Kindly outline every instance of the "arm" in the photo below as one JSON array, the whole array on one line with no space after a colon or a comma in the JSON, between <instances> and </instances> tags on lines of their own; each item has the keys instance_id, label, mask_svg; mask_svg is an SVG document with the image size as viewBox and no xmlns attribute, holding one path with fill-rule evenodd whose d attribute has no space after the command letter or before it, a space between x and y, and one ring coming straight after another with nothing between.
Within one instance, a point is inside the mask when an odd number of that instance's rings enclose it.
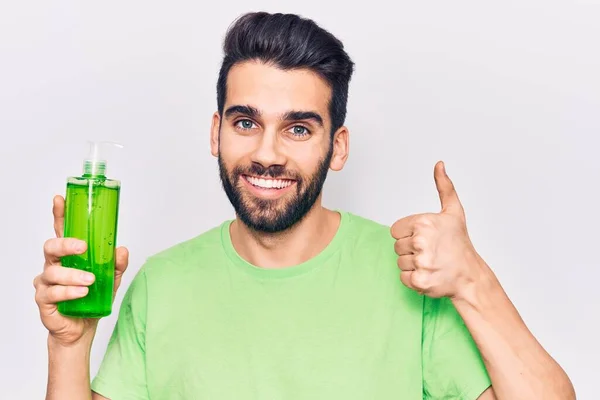
<instances>
[{"instance_id":1,"label":"arm","mask_svg":"<svg viewBox=\"0 0 600 400\"><path fill-rule=\"evenodd\" d=\"M450 310L442 300L437 304L443 306L440 320L447 319L451 321L458 316L460 322L449 323L447 331L453 332L454 343L473 342L488 373L493 389L482 395L476 394L481 399L517 400L521 399L568 400L575 399L574 388L566 374L551 356L546 352L528 329L493 273L476 251L468 235L464 210L452 182L446 173L442 162L435 165L434 177L442 208L441 212L408 216L397 221L392 225L391 232L396 241L394 246L398 256L398 266L401 270L400 279L408 287L432 298L446 298L453 304ZM448 362L457 363L464 358L451 346L447 346L448 339L438 333L430 341L438 359ZM449 372L439 362L435 367L459 383L465 380L460 369L455 368ZM473 349L471 345L460 348L462 352L471 353ZM472 370L477 371L480 366L474 366Z\"/></svg>"},{"instance_id":2,"label":"arm","mask_svg":"<svg viewBox=\"0 0 600 400\"><path fill-rule=\"evenodd\" d=\"M480 278L465 288L462 296L453 298L453 303L464 321L480 351L493 384L495 394L498 399L509 399L513 400L538 398L548 400L556 399L564 400L576 398L572 383L564 371L552 357L546 352L527 327L491 270L480 257L475 257L473 269L480 271Z\"/></svg>"},{"instance_id":3,"label":"arm","mask_svg":"<svg viewBox=\"0 0 600 400\"><path fill-rule=\"evenodd\" d=\"M57 238L48 240L44 246L45 262L43 272L34 278L35 299L38 306L42 323L49 331L47 342L48 350L48 378L46 396L46 400L61 399L84 399L101 400L105 398L92 393L90 386L90 374L89 370L90 352L98 321L97 319L69 318L58 313L57 302L83 297L87 292L86 288L94 281L94 276L87 280L80 270L63 267L60 259L65 256L84 253L87 247L85 242L63 237L64 211L64 198L57 196L53 201L54 227ZM115 292L119 286L121 277L128 265L128 251L119 247L116 251L115 282Z\"/></svg>"},{"instance_id":4,"label":"arm","mask_svg":"<svg viewBox=\"0 0 600 400\"><path fill-rule=\"evenodd\" d=\"M492 387L490 387L483 393L481 395L477 400L497 400L497 398L495 395L495 393Z\"/></svg>"},{"instance_id":5,"label":"arm","mask_svg":"<svg viewBox=\"0 0 600 400\"><path fill-rule=\"evenodd\" d=\"M70 346L65 346L56 341L52 336L48 336L49 367L47 393L46 400L69 398L75 399L110 400L93 392L90 390L90 376L89 372L90 358L90 354L93 337L93 335L88 338L82 338L81 342Z\"/></svg>"},{"instance_id":6,"label":"arm","mask_svg":"<svg viewBox=\"0 0 600 400\"><path fill-rule=\"evenodd\" d=\"M47 393L46 400L80 399L85 400L108 400L112 397L132 399L144 399L148 398L145 379L145 370L142 350L139 342L143 335L139 332L140 318L135 312L146 304L140 302L146 295L144 284L140 282L141 278L134 279L124 298L121 308L119 317L98 374L94 380L90 382L90 358L91 348L96 331L97 321L85 321L90 325L83 335L74 342L66 342L58 340L50 334L48 340L49 367ZM110 397L104 397L96 392L101 392Z\"/></svg>"},{"instance_id":7,"label":"arm","mask_svg":"<svg viewBox=\"0 0 600 400\"><path fill-rule=\"evenodd\" d=\"M49 370L47 392L46 400L69 398L75 399L110 400L91 391L90 386L89 364L90 360L91 341L70 347L65 347L49 337L48 341L49 361Z\"/></svg>"},{"instance_id":8,"label":"arm","mask_svg":"<svg viewBox=\"0 0 600 400\"><path fill-rule=\"evenodd\" d=\"M103 359L96 375L91 382L92 392L104 395L98 399L108 398L135 400L149 399L150 396L146 379L145 347L146 307L147 296L145 268L143 267L138 272L132 281L123 298L116 323L106 349Z\"/></svg>"}]
</instances>

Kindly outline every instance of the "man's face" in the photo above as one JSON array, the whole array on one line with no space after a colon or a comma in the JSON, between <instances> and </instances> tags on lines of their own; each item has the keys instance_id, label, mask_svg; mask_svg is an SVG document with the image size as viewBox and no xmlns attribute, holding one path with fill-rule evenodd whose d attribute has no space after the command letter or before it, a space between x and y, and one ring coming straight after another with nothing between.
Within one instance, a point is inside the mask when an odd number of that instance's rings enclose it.
<instances>
[{"instance_id":1,"label":"man's face","mask_svg":"<svg viewBox=\"0 0 600 400\"><path fill-rule=\"evenodd\" d=\"M256 231L271 233L284 231L302 219L320 198L321 191L329 168L338 166L335 149L339 147L330 137L331 124L328 109L331 90L321 78L307 70L286 71L257 62L247 62L233 66L228 75L226 99L222 118L215 114L211 139L212 153L218 157L221 181L224 189L238 216L245 224Z\"/></svg>"}]
</instances>

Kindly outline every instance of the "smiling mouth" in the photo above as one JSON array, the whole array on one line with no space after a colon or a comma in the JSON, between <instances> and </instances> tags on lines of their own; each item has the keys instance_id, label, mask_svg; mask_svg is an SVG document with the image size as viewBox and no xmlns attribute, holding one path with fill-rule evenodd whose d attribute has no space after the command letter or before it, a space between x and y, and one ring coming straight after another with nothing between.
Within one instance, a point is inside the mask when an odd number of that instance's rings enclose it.
<instances>
[{"instance_id":1,"label":"smiling mouth","mask_svg":"<svg viewBox=\"0 0 600 400\"><path fill-rule=\"evenodd\" d=\"M260 178L256 177L247 175L243 175L243 178L252 185L258 188L263 189L283 189L288 187L294 183L294 180L286 179L282 179Z\"/></svg>"}]
</instances>

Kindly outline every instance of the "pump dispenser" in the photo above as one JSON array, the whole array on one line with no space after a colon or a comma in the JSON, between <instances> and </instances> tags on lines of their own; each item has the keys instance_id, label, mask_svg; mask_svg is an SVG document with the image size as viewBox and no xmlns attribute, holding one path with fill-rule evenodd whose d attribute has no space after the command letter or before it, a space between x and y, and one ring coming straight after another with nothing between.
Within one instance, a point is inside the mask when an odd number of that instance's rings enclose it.
<instances>
[{"instance_id":1,"label":"pump dispenser","mask_svg":"<svg viewBox=\"0 0 600 400\"><path fill-rule=\"evenodd\" d=\"M88 157L84 161L83 170L84 176L106 176L106 172L107 162L104 157L100 157L103 153L105 146L112 146L120 148L124 148L122 145L114 142L109 142L105 141L101 142L89 141L90 147Z\"/></svg>"},{"instance_id":2,"label":"pump dispenser","mask_svg":"<svg viewBox=\"0 0 600 400\"><path fill-rule=\"evenodd\" d=\"M118 216L121 184L119 180L106 178L107 162L104 154L107 146L122 148L120 144L112 142L100 142L90 141L89 155L84 159L82 177L67 177L64 217L64 237L76 238L87 242L86 253L62 257L62 266L83 270L93 273L95 277L94 283L91 284L85 297L58 303L58 310L61 314L72 317L91 318L98 318L110 315L112 311L115 264L115 249L117 237Z\"/></svg>"}]
</instances>

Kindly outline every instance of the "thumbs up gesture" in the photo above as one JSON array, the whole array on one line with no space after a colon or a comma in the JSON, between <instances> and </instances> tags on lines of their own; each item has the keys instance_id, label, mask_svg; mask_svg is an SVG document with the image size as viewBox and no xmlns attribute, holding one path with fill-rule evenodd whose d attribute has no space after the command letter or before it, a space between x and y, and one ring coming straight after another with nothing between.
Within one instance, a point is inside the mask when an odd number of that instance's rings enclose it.
<instances>
[{"instance_id":1,"label":"thumbs up gesture","mask_svg":"<svg viewBox=\"0 0 600 400\"><path fill-rule=\"evenodd\" d=\"M470 240L467 230L464 210L452 182L446 173L443 162L439 161L434 167L434 177L441 204L441 211L437 213L428 213L409 216L396 221L391 228L391 233L395 240L395 251L398 255L398 266L401 271L400 277L403 284L420 293L433 297L460 297L464 290L479 277L482 263Z\"/></svg>"}]
</instances>

